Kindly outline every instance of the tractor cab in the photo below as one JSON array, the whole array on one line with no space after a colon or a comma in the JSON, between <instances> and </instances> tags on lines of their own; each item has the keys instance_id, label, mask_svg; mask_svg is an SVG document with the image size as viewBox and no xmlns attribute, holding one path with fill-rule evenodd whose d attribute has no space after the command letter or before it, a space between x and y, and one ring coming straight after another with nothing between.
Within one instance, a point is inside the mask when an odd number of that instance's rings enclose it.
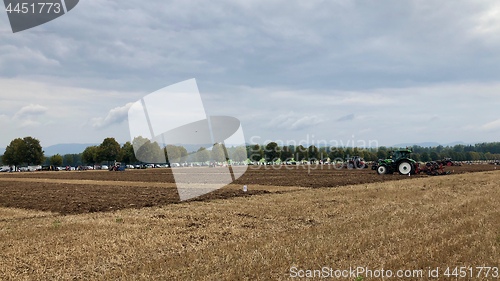
<instances>
[{"instance_id":1,"label":"tractor cab","mask_svg":"<svg viewBox=\"0 0 500 281\"><path fill-rule=\"evenodd\" d=\"M389 157L395 162L396 162L401 159L406 158L410 158L412 151L408 149L404 150L399 150L393 151L391 156Z\"/></svg>"}]
</instances>

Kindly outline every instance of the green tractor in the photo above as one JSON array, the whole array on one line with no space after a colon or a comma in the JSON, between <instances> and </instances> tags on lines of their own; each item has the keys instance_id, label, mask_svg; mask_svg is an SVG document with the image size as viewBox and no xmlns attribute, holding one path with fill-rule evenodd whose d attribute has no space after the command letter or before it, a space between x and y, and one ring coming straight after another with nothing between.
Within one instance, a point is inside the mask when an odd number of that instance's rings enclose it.
<instances>
[{"instance_id":1,"label":"green tractor","mask_svg":"<svg viewBox=\"0 0 500 281\"><path fill-rule=\"evenodd\" d=\"M397 171L399 174L404 175L415 174L418 169L418 163L414 160L410 158L412 151L409 149L403 149L399 150L393 151L391 156L387 159L379 159L378 163L373 166L372 169L376 170L379 175L388 174L392 174Z\"/></svg>"}]
</instances>

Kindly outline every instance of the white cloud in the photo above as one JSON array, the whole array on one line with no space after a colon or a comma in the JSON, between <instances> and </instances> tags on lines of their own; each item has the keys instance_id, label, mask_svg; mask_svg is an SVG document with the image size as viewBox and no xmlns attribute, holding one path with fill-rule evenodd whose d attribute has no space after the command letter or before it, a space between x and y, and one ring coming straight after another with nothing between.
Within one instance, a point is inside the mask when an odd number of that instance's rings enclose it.
<instances>
[{"instance_id":1,"label":"white cloud","mask_svg":"<svg viewBox=\"0 0 500 281\"><path fill-rule=\"evenodd\" d=\"M125 106L119 107L114 108L109 111L106 117L102 118L94 118L92 121L92 127L100 129L105 128L111 126L115 124L119 124L127 120L128 116L128 112L129 108L134 104L132 103L127 103Z\"/></svg>"},{"instance_id":2,"label":"white cloud","mask_svg":"<svg viewBox=\"0 0 500 281\"><path fill-rule=\"evenodd\" d=\"M46 114L48 110L48 108L38 104L31 104L21 108L14 116L13 118L16 119L20 120L26 118L34 117Z\"/></svg>"},{"instance_id":3,"label":"white cloud","mask_svg":"<svg viewBox=\"0 0 500 281\"><path fill-rule=\"evenodd\" d=\"M480 36L489 37L493 36L495 38L499 38L496 36L500 30L500 6L497 1L487 9L481 12L474 20L475 24L472 29L475 34Z\"/></svg>"},{"instance_id":4,"label":"white cloud","mask_svg":"<svg viewBox=\"0 0 500 281\"><path fill-rule=\"evenodd\" d=\"M313 116L304 116L293 122L292 126L291 124L291 129L294 130L299 130L313 127L316 125L323 123L324 121L323 119L316 115L311 115Z\"/></svg>"},{"instance_id":5,"label":"white cloud","mask_svg":"<svg viewBox=\"0 0 500 281\"><path fill-rule=\"evenodd\" d=\"M481 130L485 131L500 130L500 119L493 121L485 124L480 127Z\"/></svg>"},{"instance_id":6,"label":"white cloud","mask_svg":"<svg viewBox=\"0 0 500 281\"><path fill-rule=\"evenodd\" d=\"M26 127L33 127L41 125L44 118L48 111L48 108L38 104L31 104L21 108L20 110L16 112L12 118L12 122L13 122L18 126L23 128Z\"/></svg>"},{"instance_id":7,"label":"white cloud","mask_svg":"<svg viewBox=\"0 0 500 281\"><path fill-rule=\"evenodd\" d=\"M325 121L324 119L317 115L307 115L299 114L292 111L284 114L281 114L274 118L269 122L267 126L268 128L284 130L301 130L307 128L311 128Z\"/></svg>"}]
</instances>

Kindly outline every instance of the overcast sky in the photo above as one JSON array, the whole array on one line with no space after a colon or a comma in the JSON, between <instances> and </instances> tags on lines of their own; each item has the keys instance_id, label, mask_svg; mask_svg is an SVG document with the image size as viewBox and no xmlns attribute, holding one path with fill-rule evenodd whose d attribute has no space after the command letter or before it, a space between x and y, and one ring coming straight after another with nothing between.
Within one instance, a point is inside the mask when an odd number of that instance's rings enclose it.
<instances>
[{"instance_id":1,"label":"overcast sky","mask_svg":"<svg viewBox=\"0 0 500 281\"><path fill-rule=\"evenodd\" d=\"M44 147L59 143L100 143L106 137L114 137L122 144L130 139L127 116L129 106L150 92L195 77L208 115L229 115L240 119L246 140L263 143L267 140L343 143L376 141L381 145L431 141L445 144L457 141L469 143L500 140L500 1L325 1L259 0L243 1L83 0L67 14L46 24L13 34L5 11L0 14L0 147L5 147L14 138L28 136L38 138Z\"/></svg>"}]
</instances>

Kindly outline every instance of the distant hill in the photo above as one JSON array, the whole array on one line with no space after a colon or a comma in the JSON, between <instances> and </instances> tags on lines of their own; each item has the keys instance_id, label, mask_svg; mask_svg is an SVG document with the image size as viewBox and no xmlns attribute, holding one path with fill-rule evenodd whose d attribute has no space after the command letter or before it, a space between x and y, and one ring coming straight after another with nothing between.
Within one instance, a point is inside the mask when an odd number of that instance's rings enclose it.
<instances>
[{"instance_id":1,"label":"distant hill","mask_svg":"<svg viewBox=\"0 0 500 281\"><path fill-rule=\"evenodd\" d=\"M46 147L43 148L45 156L50 156L58 154L62 155L69 154L78 154L83 152L87 147L95 145L100 145L96 143L92 144L78 144L74 143L72 144L58 144Z\"/></svg>"},{"instance_id":2,"label":"distant hill","mask_svg":"<svg viewBox=\"0 0 500 281\"><path fill-rule=\"evenodd\" d=\"M467 143L460 141L456 141L458 142L446 143L448 144L443 144L436 142L431 142L413 143L406 143L396 144L391 147L410 147L416 145L422 147L436 147L440 145L445 146L465 145L469 145Z\"/></svg>"},{"instance_id":3,"label":"distant hill","mask_svg":"<svg viewBox=\"0 0 500 281\"><path fill-rule=\"evenodd\" d=\"M0 155L3 155L5 151L5 148L0 148Z\"/></svg>"}]
</instances>

